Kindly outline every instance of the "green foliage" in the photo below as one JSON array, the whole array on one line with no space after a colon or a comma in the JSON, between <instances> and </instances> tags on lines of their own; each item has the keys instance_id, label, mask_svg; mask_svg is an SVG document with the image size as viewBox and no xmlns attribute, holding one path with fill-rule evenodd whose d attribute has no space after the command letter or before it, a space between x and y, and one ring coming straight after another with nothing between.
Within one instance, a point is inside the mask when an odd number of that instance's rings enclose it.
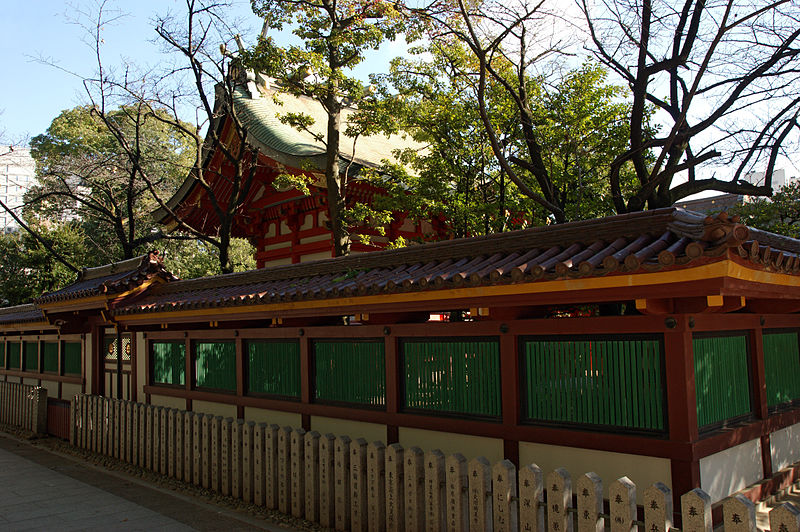
<instances>
[{"instance_id":1,"label":"green foliage","mask_svg":"<svg viewBox=\"0 0 800 532\"><path fill-rule=\"evenodd\" d=\"M219 259L219 248L197 239L177 240L162 241L166 268L182 279L189 279L222 274ZM233 267L233 271L245 271L255 269L256 265L254 257L255 249L246 239L232 238L230 248L230 262Z\"/></svg>"},{"instance_id":2,"label":"green foliage","mask_svg":"<svg viewBox=\"0 0 800 532\"><path fill-rule=\"evenodd\" d=\"M75 281L76 274L59 262L29 233L21 230L16 232L0 234L0 255L3 259L0 263L0 306L14 305L28 303L34 298L67 285ZM88 250L86 237L76 224L66 224L49 227L43 223L34 228L43 238L52 243L55 250L67 258L70 262L84 266L94 266L98 264L96 254Z\"/></svg>"},{"instance_id":3,"label":"green foliage","mask_svg":"<svg viewBox=\"0 0 800 532\"><path fill-rule=\"evenodd\" d=\"M78 221L96 248L103 262L111 262L146 252L162 236L149 215L157 206L153 193L169 197L184 179L195 157L192 140L158 118L168 118L165 111L142 106L122 107L102 115L92 106L80 106L63 112L53 120L46 133L31 139L31 153L36 162L38 183L26 196L28 213L42 219L58 221Z\"/></svg>"},{"instance_id":4,"label":"green foliage","mask_svg":"<svg viewBox=\"0 0 800 532\"><path fill-rule=\"evenodd\" d=\"M380 88L375 98L361 105L360 123L364 131L405 132L425 146L425 150L407 150L400 155L405 166L388 166L384 169L390 178L374 176L377 185L390 188L386 205L400 206L415 216L443 215L457 236L474 235L554 222L553 214L531 199L512 182L498 164L479 113L475 83L475 59L461 42L438 40L427 47L412 50L418 58L399 58L393 62L390 74L374 76ZM608 83L606 70L588 62L578 69L566 73L556 85L546 84L542 79L529 77L525 81L528 110L535 126L536 139L541 149L543 169L564 213L564 221L601 217L614 213L607 176L610 165L618 152L625 149L629 128L626 117L630 110L624 89ZM493 126L508 160L529 160L518 107L512 102L506 89L494 79L489 79L486 96ZM525 167L514 163L515 170L536 193L543 194L541 182ZM631 168L625 166L621 178L624 188L629 188L633 180ZM515 73L499 65L497 71L510 77Z\"/></svg>"},{"instance_id":5,"label":"green foliage","mask_svg":"<svg viewBox=\"0 0 800 532\"><path fill-rule=\"evenodd\" d=\"M364 59L366 52L376 49L386 40L393 40L405 27L405 20L394 3L358 0L251 0L253 11L265 20L265 29L280 29L289 25L302 44L281 47L270 37L261 38L255 49L241 54L245 65L276 79L281 89L297 96L309 97L320 103L327 114L326 134L322 135L312 132L313 118L305 113L287 113L279 119L299 130L309 132L326 147L325 184L327 189L330 224L336 256L349 252L349 228L354 221L375 219L386 215L377 212L364 214L362 206L359 211L348 215L353 206L348 201L348 167L340 168L340 135L356 136L361 133L342 124L343 109L357 106L370 93L358 79L347 74ZM287 179L284 175L278 186L293 186L307 194L308 182Z\"/></svg>"},{"instance_id":6,"label":"green foliage","mask_svg":"<svg viewBox=\"0 0 800 532\"><path fill-rule=\"evenodd\" d=\"M800 238L800 181L794 181L784 186L770 198L752 197L746 202L731 210L730 214L739 214L743 223L749 226L795 238Z\"/></svg>"}]
</instances>

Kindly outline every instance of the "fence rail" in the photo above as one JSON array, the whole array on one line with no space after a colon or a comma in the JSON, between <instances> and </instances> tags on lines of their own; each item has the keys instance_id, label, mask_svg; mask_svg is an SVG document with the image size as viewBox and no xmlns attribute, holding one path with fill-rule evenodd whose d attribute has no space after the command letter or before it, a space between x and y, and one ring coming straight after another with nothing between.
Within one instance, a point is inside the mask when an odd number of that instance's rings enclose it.
<instances>
[{"instance_id":1,"label":"fence rail","mask_svg":"<svg viewBox=\"0 0 800 532\"><path fill-rule=\"evenodd\" d=\"M668 487L659 482L644 489L643 521L637 521L636 486L625 476L608 485L608 513L604 513L604 487L601 478L590 472L573 480L564 468L546 474L533 463L518 469L506 460L491 464L482 456L468 461L460 454L446 456L438 450L424 452L418 448L325 434L271 424L250 422L94 396L77 395L72 403L71 443L214 491L343 531L539 531L556 532L600 530L668 532L673 525L673 497ZM708 494L697 488L680 497L683 530L712 531L711 502ZM739 494L723 501L724 530L756 530L754 504ZM788 502L773 509L769 515L772 531L800 532L800 512Z\"/></svg>"},{"instance_id":2,"label":"fence rail","mask_svg":"<svg viewBox=\"0 0 800 532\"><path fill-rule=\"evenodd\" d=\"M13 425L40 434L47 433L47 390L42 387L9 382L0 382L0 422L9 425Z\"/></svg>"}]
</instances>

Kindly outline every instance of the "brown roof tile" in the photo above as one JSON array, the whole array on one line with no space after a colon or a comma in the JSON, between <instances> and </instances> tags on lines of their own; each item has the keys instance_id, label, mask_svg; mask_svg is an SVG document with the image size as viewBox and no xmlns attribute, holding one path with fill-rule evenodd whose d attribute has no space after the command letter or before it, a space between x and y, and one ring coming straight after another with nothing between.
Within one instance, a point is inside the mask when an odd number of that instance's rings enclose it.
<instances>
[{"instance_id":1,"label":"brown roof tile","mask_svg":"<svg viewBox=\"0 0 800 532\"><path fill-rule=\"evenodd\" d=\"M670 208L593 220L465 239L447 241L306 263L169 283L154 288L145 297L116 309L114 314L126 314L241 305L423 290L428 291L455 287L530 282L540 279L569 278L656 269L683 265L703 256L715 256L730 248L736 249L743 257L776 270L796 272L800 266L800 241L747 228L723 213L714 218L676 208Z\"/></svg>"}]
</instances>

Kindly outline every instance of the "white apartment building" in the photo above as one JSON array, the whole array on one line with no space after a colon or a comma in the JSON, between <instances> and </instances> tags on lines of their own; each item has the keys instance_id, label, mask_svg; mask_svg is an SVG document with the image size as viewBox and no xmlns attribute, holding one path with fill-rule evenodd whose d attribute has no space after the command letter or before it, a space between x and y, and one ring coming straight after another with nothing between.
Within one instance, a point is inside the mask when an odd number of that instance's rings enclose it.
<instances>
[{"instance_id":1,"label":"white apartment building","mask_svg":"<svg viewBox=\"0 0 800 532\"><path fill-rule=\"evenodd\" d=\"M10 209L17 209L22 205L25 192L35 184L35 164L28 148L14 146L0 145L0 201ZM16 229L18 225L9 213L0 207L0 231L7 231ZM20 214L18 209L15 213Z\"/></svg>"}]
</instances>

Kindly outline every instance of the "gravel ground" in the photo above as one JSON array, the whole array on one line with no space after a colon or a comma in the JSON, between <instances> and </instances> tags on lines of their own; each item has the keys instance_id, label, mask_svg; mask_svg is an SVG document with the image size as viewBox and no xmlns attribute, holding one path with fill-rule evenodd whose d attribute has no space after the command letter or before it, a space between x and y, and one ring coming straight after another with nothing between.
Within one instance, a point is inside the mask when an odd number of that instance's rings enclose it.
<instances>
[{"instance_id":1,"label":"gravel ground","mask_svg":"<svg viewBox=\"0 0 800 532\"><path fill-rule=\"evenodd\" d=\"M244 514L256 519L302 531L322 531L329 530L314 523L259 506L246 503L240 500L157 473L130 464L117 459L76 447L63 440L49 436L38 436L29 431L13 426L0 424L0 431L26 441L32 445L57 453L65 454L105 470L121 473L155 486L185 496L191 497L205 503Z\"/></svg>"}]
</instances>

